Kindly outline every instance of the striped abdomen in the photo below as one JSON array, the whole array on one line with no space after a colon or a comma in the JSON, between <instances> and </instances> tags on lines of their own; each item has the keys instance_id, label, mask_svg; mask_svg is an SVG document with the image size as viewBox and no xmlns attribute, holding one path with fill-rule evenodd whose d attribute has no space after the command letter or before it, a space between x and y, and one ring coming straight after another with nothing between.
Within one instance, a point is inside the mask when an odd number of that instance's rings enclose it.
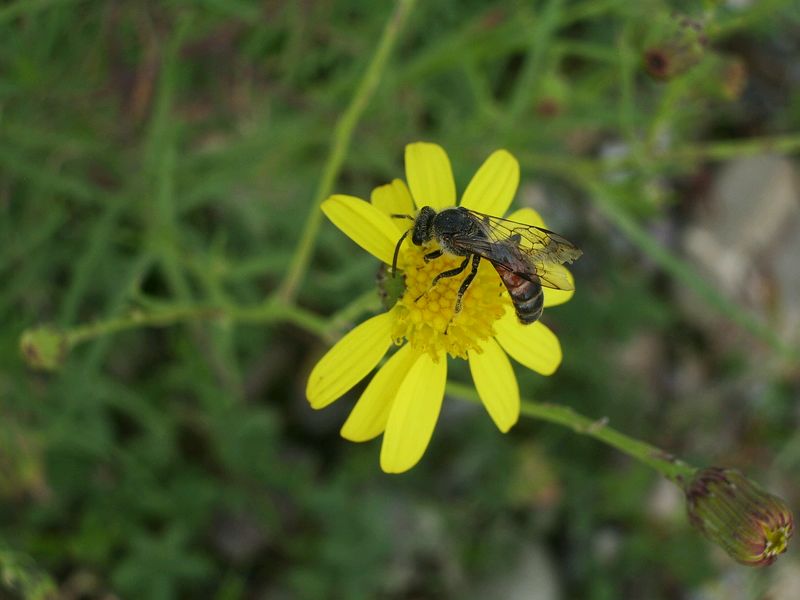
<instances>
[{"instance_id":1,"label":"striped abdomen","mask_svg":"<svg viewBox=\"0 0 800 600\"><path fill-rule=\"evenodd\" d=\"M533 272L526 278L495 264L496 269L509 293L519 321L524 324L530 324L538 320L542 316L544 295L537 275Z\"/></svg>"}]
</instances>

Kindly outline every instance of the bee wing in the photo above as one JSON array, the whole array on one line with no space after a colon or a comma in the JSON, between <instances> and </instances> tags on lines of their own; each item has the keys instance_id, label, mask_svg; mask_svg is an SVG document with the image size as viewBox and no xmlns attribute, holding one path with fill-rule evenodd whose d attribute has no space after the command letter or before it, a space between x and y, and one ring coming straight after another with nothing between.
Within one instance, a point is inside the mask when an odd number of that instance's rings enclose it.
<instances>
[{"instance_id":1,"label":"bee wing","mask_svg":"<svg viewBox=\"0 0 800 600\"><path fill-rule=\"evenodd\" d=\"M536 264L536 272L543 286L553 289L567 291L571 291L575 289L572 277L567 268L560 264L551 263Z\"/></svg>"},{"instance_id":2,"label":"bee wing","mask_svg":"<svg viewBox=\"0 0 800 600\"><path fill-rule=\"evenodd\" d=\"M477 254L493 263L498 268L512 272L524 279L534 281L535 275L541 285L549 288L567 291L574 290L574 284L568 270L561 264L547 260L541 260L540 256L548 257L546 253L540 254L528 252L513 240L508 239L497 241L466 236L454 236L452 240L453 245L465 252L471 254Z\"/></svg>"},{"instance_id":3,"label":"bee wing","mask_svg":"<svg viewBox=\"0 0 800 600\"><path fill-rule=\"evenodd\" d=\"M536 277L541 285L548 288L565 291L571 291L575 290L572 276L566 267L560 264L549 262L539 262L533 261L527 256L522 253L520 261L495 260L491 255L487 257L496 267L511 271L522 278L531 281L535 281Z\"/></svg>"},{"instance_id":4,"label":"bee wing","mask_svg":"<svg viewBox=\"0 0 800 600\"><path fill-rule=\"evenodd\" d=\"M530 279L532 269L543 286L555 289L569 291L574 289L572 277L562 263L571 262L581 256L581 250L560 235L545 229L472 211L468 211L480 225L485 233L486 239L470 239L465 236L457 244L467 251L478 254L498 265L526 279Z\"/></svg>"},{"instance_id":5,"label":"bee wing","mask_svg":"<svg viewBox=\"0 0 800 600\"><path fill-rule=\"evenodd\" d=\"M508 220L473 211L469 211L481 225L490 240L496 243L509 243L517 245L523 253L529 256L534 262L543 266L547 263L570 263L581 256L582 251L563 237L551 231L531 225Z\"/></svg>"}]
</instances>

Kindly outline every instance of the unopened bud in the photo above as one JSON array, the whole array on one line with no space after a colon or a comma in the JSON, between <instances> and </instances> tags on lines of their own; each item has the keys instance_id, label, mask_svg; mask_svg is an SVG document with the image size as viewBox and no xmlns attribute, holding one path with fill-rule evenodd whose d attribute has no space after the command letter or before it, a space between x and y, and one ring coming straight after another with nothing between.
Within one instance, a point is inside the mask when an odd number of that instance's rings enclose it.
<instances>
[{"instance_id":1,"label":"unopened bud","mask_svg":"<svg viewBox=\"0 0 800 600\"><path fill-rule=\"evenodd\" d=\"M655 27L656 32L653 37L657 38L648 45L644 53L644 60L645 68L652 77L661 80L668 80L687 71L702 60L708 41L701 22L677 15L673 15L667 19L663 19Z\"/></svg>"},{"instance_id":2,"label":"unopened bud","mask_svg":"<svg viewBox=\"0 0 800 600\"><path fill-rule=\"evenodd\" d=\"M376 276L379 296L384 307L388 310L392 308L405 292L405 277L402 272L392 273L391 268L386 265L381 263Z\"/></svg>"},{"instance_id":3,"label":"unopened bud","mask_svg":"<svg viewBox=\"0 0 800 600\"><path fill-rule=\"evenodd\" d=\"M538 116L542 118L551 118L559 116L567 110L569 101L572 96L568 85L566 81L559 73L553 72L548 72L543 77L539 84L540 93L535 104L535 110Z\"/></svg>"},{"instance_id":4,"label":"unopened bud","mask_svg":"<svg viewBox=\"0 0 800 600\"><path fill-rule=\"evenodd\" d=\"M30 367L41 370L54 371L61 367L67 354L69 345L64 333L50 326L42 326L23 332L20 341L20 350L25 360Z\"/></svg>"},{"instance_id":5,"label":"unopened bud","mask_svg":"<svg viewBox=\"0 0 800 600\"><path fill-rule=\"evenodd\" d=\"M733 559L742 564L752 566L765 566L771 564L786 550L793 531L793 516L785 502L779 498L767 492L736 470L713 467L699 470L685 488L688 514L691 524L710 540L722 547Z\"/></svg>"},{"instance_id":6,"label":"unopened bud","mask_svg":"<svg viewBox=\"0 0 800 600\"><path fill-rule=\"evenodd\" d=\"M742 94L747 84L748 76L746 67L741 59L724 54L709 52L693 76L692 87L692 96L698 98L702 98L706 101L719 102L731 102L737 100Z\"/></svg>"},{"instance_id":7,"label":"unopened bud","mask_svg":"<svg viewBox=\"0 0 800 600\"><path fill-rule=\"evenodd\" d=\"M733 101L738 99L741 95L747 83L748 76L746 67L743 61L737 58L726 58L720 67L720 84L719 88L722 98L728 101Z\"/></svg>"}]
</instances>

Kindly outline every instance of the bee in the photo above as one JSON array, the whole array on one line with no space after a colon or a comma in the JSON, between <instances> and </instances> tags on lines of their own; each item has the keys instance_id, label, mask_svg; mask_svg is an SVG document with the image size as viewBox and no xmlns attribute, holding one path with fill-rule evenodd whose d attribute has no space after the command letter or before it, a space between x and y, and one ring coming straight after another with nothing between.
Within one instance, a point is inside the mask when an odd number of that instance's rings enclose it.
<instances>
[{"instance_id":1,"label":"bee","mask_svg":"<svg viewBox=\"0 0 800 600\"><path fill-rule=\"evenodd\" d=\"M465 271L471 261L471 268L458 289L454 313L460 312L464 295L477 274L480 261L486 259L494 266L510 295L518 320L523 324L533 323L541 317L544 300L542 286L560 290L574 289L562 264L573 261L581 256L582 251L563 237L545 229L484 214L461 207L447 208L438 212L426 205L415 218L409 215L392 215L413 220L413 226L400 237L394 250L392 273L397 273L397 260L401 245L410 232L412 243L419 246L435 240L440 248L423 255L426 263L447 254L465 257L458 267L439 273L433 280L431 287L435 286L441 279L456 276Z\"/></svg>"}]
</instances>

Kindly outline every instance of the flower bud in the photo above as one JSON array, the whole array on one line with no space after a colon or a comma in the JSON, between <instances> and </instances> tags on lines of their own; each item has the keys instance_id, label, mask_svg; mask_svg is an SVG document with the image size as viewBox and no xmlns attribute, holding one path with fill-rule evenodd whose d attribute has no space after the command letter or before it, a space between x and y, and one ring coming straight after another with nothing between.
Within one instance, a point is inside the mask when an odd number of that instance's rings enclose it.
<instances>
[{"instance_id":1,"label":"flower bud","mask_svg":"<svg viewBox=\"0 0 800 600\"><path fill-rule=\"evenodd\" d=\"M543 77L539 85L540 92L537 100L535 104L535 110L538 116L544 119L557 117L567 110L569 101L572 96L568 85L566 81L559 73L553 72L548 72Z\"/></svg>"},{"instance_id":2,"label":"flower bud","mask_svg":"<svg viewBox=\"0 0 800 600\"><path fill-rule=\"evenodd\" d=\"M702 65L697 67L692 86L692 96L714 102L732 102L740 98L748 82L748 76L747 69L743 61L739 58L720 53L708 52Z\"/></svg>"},{"instance_id":3,"label":"flower bud","mask_svg":"<svg viewBox=\"0 0 800 600\"><path fill-rule=\"evenodd\" d=\"M721 94L725 100L732 101L737 100L741 95L747 83L747 69L742 59L732 58L724 61L721 71L722 77L720 88Z\"/></svg>"},{"instance_id":4,"label":"flower bud","mask_svg":"<svg viewBox=\"0 0 800 600\"><path fill-rule=\"evenodd\" d=\"M687 71L702 60L708 43L702 23L682 16L673 15L668 18L657 19L657 23L654 28L656 40L649 45L644 53L644 65L649 74L653 77L660 80L668 80Z\"/></svg>"},{"instance_id":5,"label":"flower bud","mask_svg":"<svg viewBox=\"0 0 800 600\"><path fill-rule=\"evenodd\" d=\"M20 350L27 364L34 369L52 371L58 370L62 365L68 351L68 343L66 337L61 331L49 326L41 326L23 332L20 341Z\"/></svg>"},{"instance_id":6,"label":"flower bud","mask_svg":"<svg viewBox=\"0 0 800 600\"><path fill-rule=\"evenodd\" d=\"M405 276L402 272L392 273L390 268L386 264L381 263L376 276L378 287L378 291L381 302L386 310L390 310L403 295L406 287L405 282Z\"/></svg>"},{"instance_id":7,"label":"flower bud","mask_svg":"<svg viewBox=\"0 0 800 600\"><path fill-rule=\"evenodd\" d=\"M786 550L793 531L793 515L783 500L767 492L735 470L713 467L697 471L685 489L689 519L692 525L706 537L720 546L737 562L751 566L765 566L771 564Z\"/></svg>"}]
</instances>

